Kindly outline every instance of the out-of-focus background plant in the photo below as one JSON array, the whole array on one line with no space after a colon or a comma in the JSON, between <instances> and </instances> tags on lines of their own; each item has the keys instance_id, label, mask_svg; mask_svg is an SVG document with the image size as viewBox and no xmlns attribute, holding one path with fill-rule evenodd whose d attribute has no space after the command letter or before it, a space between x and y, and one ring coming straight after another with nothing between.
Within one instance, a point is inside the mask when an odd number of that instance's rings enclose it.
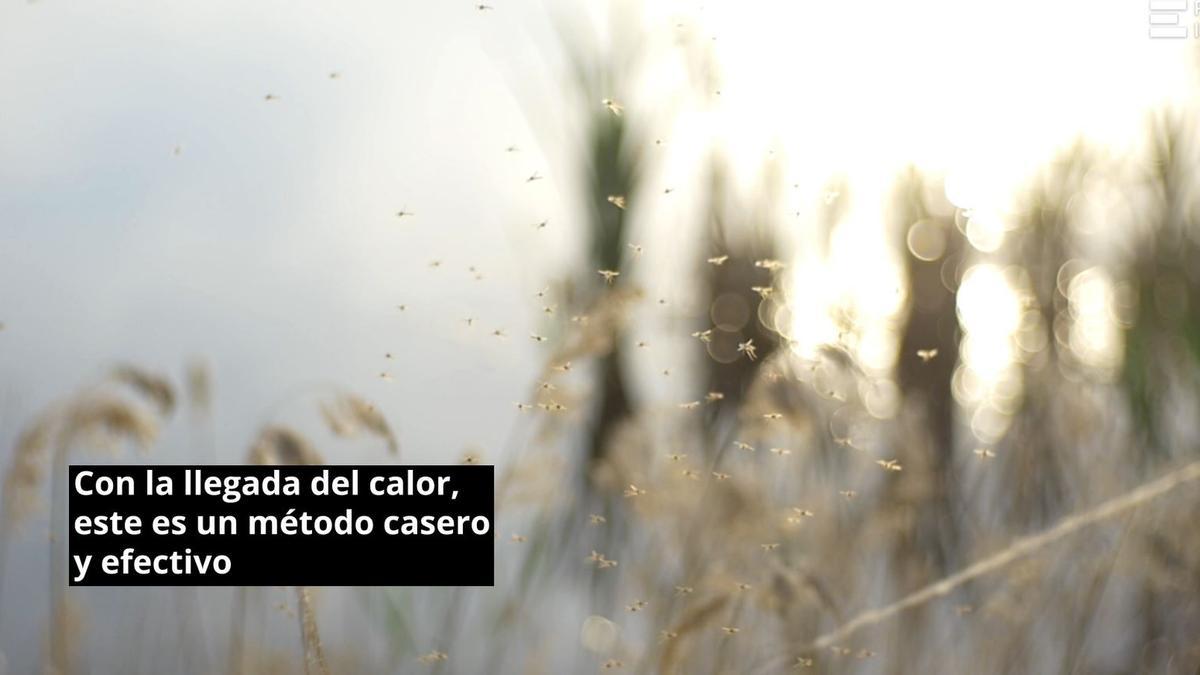
<instances>
[{"instance_id":1,"label":"out-of-focus background plant","mask_svg":"<svg viewBox=\"0 0 1200 675\"><path fill-rule=\"evenodd\" d=\"M1193 41L1148 42L1143 9L1089 13L1019 2L988 14L989 27L957 5L934 2L877 10L648 2L512 8L507 2L310 9L287 7L229 8L88 9L43 2L0 9L1 99L0 184L0 438L5 444L0 531L0 672L444 673L1107 672L1195 673L1200 660L1200 162ZM87 452L126 461L305 463L486 461L498 465L495 589L67 589L63 561L65 465ZM959 22L959 33L918 30L933 19Z\"/></svg>"}]
</instances>

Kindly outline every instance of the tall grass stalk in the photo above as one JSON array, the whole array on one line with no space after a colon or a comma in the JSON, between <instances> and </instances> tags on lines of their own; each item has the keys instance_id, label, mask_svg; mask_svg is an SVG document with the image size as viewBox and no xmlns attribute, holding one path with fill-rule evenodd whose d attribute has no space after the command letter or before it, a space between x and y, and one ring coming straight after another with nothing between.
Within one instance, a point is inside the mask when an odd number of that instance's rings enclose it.
<instances>
[{"instance_id":1,"label":"tall grass stalk","mask_svg":"<svg viewBox=\"0 0 1200 675\"><path fill-rule=\"evenodd\" d=\"M996 571L1017 560L1030 555L1085 527L1107 520L1162 496L1184 484L1200 480L1200 462L1194 462L1119 496L1108 500L1091 509L1065 518L1055 526L1038 534L1019 539L1004 549L971 565L963 570L922 588L889 605L862 613L836 628L815 638L802 652L810 652L839 644L859 631L890 619L905 611L945 596L968 582ZM772 661L770 667L776 667L780 663L778 659Z\"/></svg>"}]
</instances>

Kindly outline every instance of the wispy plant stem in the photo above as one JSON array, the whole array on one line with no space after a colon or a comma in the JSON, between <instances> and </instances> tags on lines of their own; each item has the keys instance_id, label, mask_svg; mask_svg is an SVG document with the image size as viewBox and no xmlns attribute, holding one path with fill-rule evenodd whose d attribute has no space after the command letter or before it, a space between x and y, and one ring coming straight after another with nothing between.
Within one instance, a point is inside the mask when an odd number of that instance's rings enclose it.
<instances>
[{"instance_id":1,"label":"wispy plant stem","mask_svg":"<svg viewBox=\"0 0 1200 675\"><path fill-rule=\"evenodd\" d=\"M1091 509L1065 518L1053 527L1040 533L1019 539L1003 550L971 565L963 570L925 587L887 606L862 613L835 629L819 636L804 651L821 649L838 643L861 630L889 619L905 611L946 595L968 582L1000 569L1012 562L1035 552L1087 526L1106 520L1161 496L1183 484L1200 479L1200 462L1194 462L1119 496L1106 501Z\"/></svg>"}]
</instances>

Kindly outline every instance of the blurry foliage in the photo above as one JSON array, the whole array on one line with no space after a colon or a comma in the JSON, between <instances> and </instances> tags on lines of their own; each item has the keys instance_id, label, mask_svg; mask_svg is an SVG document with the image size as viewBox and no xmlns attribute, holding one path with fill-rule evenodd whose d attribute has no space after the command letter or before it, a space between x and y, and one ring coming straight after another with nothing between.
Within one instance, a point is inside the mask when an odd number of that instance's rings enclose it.
<instances>
[{"instance_id":1,"label":"blurry foliage","mask_svg":"<svg viewBox=\"0 0 1200 675\"><path fill-rule=\"evenodd\" d=\"M1152 120L1152 153L1142 189L1147 196L1141 213L1143 234L1132 243L1130 259L1125 263L1134 289L1134 313L1125 335L1125 358L1121 377L1138 429L1144 435L1147 452L1159 456L1175 454L1179 438L1173 431L1171 399L1181 395L1190 397L1194 406L1200 383L1200 243L1200 196L1197 183L1198 148L1195 119L1179 114L1164 113Z\"/></svg>"}]
</instances>

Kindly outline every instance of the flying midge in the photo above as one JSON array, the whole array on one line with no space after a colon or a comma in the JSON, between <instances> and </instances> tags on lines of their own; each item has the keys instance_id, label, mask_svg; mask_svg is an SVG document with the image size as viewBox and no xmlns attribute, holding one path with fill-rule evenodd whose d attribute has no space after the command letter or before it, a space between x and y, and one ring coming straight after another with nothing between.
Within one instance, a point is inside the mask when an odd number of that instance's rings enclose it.
<instances>
[{"instance_id":1,"label":"flying midge","mask_svg":"<svg viewBox=\"0 0 1200 675\"><path fill-rule=\"evenodd\" d=\"M709 343L712 341L713 329L708 329L706 330L698 331L691 333L691 337L699 339L702 342Z\"/></svg>"},{"instance_id":2,"label":"flying midge","mask_svg":"<svg viewBox=\"0 0 1200 675\"><path fill-rule=\"evenodd\" d=\"M674 462L678 462L687 458L687 454L676 453L672 453L667 455L668 459Z\"/></svg>"},{"instance_id":3,"label":"flying midge","mask_svg":"<svg viewBox=\"0 0 1200 675\"><path fill-rule=\"evenodd\" d=\"M790 449L773 447L769 449L769 452L778 456L789 456L792 452Z\"/></svg>"},{"instance_id":4,"label":"flying midge","mask_svg":"<svg viewBox=\"0 0 1200 675\"><path fill-rule=\"evenodd\" d=\"M760 544L761 549L766 552L774 551L780 547L780 543L766 543L764 544Z\"/></svg>"},{"instance_id":5,"label":"flying midge","mask_svg":"<svg viewBox=\"0 0 1200 675\"><path fill-rule=\"evenodd\" d=\"M544 220L539 222L534 225L535 229L545 229L548 224L548 220Z\"/></svg>"},{"instance_id":6,"label":"flying midge","mask_svg":"<svg viewBox=\"0 0 1200 675\"><path fill-rule=\"evenodd\" d=\"M519 147L515 145L510 145L505 148L505 152L510 153L517 152L519 151Z\"/></svg>"},{"instance_id":7,"label":"flying midge","mask_svg":"<svg viewBox=\"0 0 1200 675\"><path fill-rule=\"evenodd\" d=\"M785 416L781 413L765 413L762 415L763 419L774 421L782 419Z\"/></svg>"},{"instance_id":8,"label":"flying midge","mask_svg":"<svg viewBox=\"0 0 1200 675\"><path fill-rule=\"evenodd\" d=\"M608 559L602 554L594 550L588 555L588 560L595 563L601 569L609 567L613 567L617 565L616 561Z\"/></svg>"},{"instance_id":9,"label":"flying midge","mask_svg":"<svg viewBox=\"0 0 1200 675\"><path fill-rule=\"evenodd\" d=\"M699 480L699 475L696 471L689 469L685 469L681 471L681 476L693 480Z\"/></svg>"},{"instance_id":10,"label":"flying midge","mask_svg":"<svg viewBox=\"0 0 1200 675\"><path fill-rule=\"evenodd\" d=\"M641 496L646 494L646 490L644 488L640 488L634 484L630 484L624 491L624 497L636 497Z\"/></svg>"},{"instance_id":11,"label":"flying midge","mask_svg":"<svg viewBox=\"0 0 1200 675\"><path fill-rule=\"evenodd\" d=\"M741 630L738 627L724 626L721 627L722 632L728 636L732 636L737 634Z\"/></svg>"},{"instance_id":12,"label":"flying midge","mask_svg":"<svg viewBox=\"0 0 1200 675\"><path fill-rule=\"evenodd\" d=\"M708 258L707 261L710 264L717 266L723 265L730 257L729 255L722 255Z\"/></svg>"},{"instance_id":13,"label":"flying midge","mask_svg":"<svg viewBox=\"0 0 1200 675\"><path fill-rule=\"evenodd\" d=\"M518 411L525 412L533 409L534 405L519 402L515 404L518 410Z\"/></svg>"},{"instance_id":14,"label":"flying midge","mask_svg":"<svg viewBox=\"0 0 1200 675\"><path fill-rule=\"evenodd\" d=\"M616 207L620 209L626 209L626 198L622 195L607 195L607 201Z\"/></svg>"},{"instance_id":15,"label":"flying midge","mask_svg":"<svg viewBox=\"0 0 1200 675\"><path fill-rule=\"evenodd\" d=\"M683 596L688 595L694 592L694 587L682 585L678 585L674 587L677 595Z\"/></svg>"},{"instance_id":16,"label":"flying midge","mask_svg":"<svg viewBox=\"0 0 1200 675\"><path fill-rule=\"evenodd\" d=\"M917 350L916 354L922 361L927 363L933 359L938 355L938 349L933 348L931 349L923 349Z\"/></svg>"},{"instance_id":17,"label":"flying midge","mask_svg":"<svg viewBox=\"0 0 1200 675\"><path fill-rule=\"evenodd\" d=\"M638 341L635 345L639 348L647 348L650 344L646 341Z\"/></svg>"},{"instance_id":18,"label":"flying midge","mask_svg":"<svg viewBox=\"0 0 1200 675\"><path fill-rule=\"evenodd\" d=\"M772 295L774 291L773 287L754 286L750 288L755 293L759 294L762 299L767 299Z\"/></svg>"},{"instance_id":19,"label":"flying midge","mask_svg":"<svg viewBox=\"0 0 1200 675\"><path fill-rule=\"evenodd\" d=\"M523 543L527 541L527 537L523 535L517 534L511 534L511 541L518 543Z\"/></svg>"},{"instance_id":20,"label":"flying midge","mask_svg":"<svg viewBox=\"0 0 1200 675\"><path fill-rule=\"evenodd\" d=\"M729 479L731 476L730 474L716 471L711 473L715 480L722 481Z\"/></svg>"},{"instance_id":21,"label":"flying midge","mask_svg":"<svg viewBox=\"0 0 1200 675\"><path fill-rule=\"evenodd\" d=\"M442 264L442 261L438 260L433 260L428 264L432 268L440 268Z\"/></svg>"},{"instance_id":22,"label":"flying midge","mask_svg":"<svg viewBox=\"0 0 1200 675\"><path fill-rule=\"evenodd\" d=\"M721 392L715 391L711 391L706 394L705 400L710 403L719 401L724 399L724 394Z\"/></svg>"},{"instance_id":23,"label":"flying midge","mask_svg":"<svg viewBox=\"0 0 1200 675\"><path fill-rule=\"evenodd\" d=\"M632 243L627 246L632 250L635 257L640 257L644 250L642 246L637 244L632 244Z\"/></svg>"},{"instance_id":24,"label":"flying midge","mask_svg":"<svg viewBox=\"0 0 1200 675\"><path fill-rule=\"evenodd\" d=\"M505 331L501 329L496 329L492 331L492 335L499 338L503 338L507 337Z\"/></svg>"},{"instance_id":25,"label":"flying midge","mask_svg":"<svg viewBox=\"0 0 1200 675\"><path fill-rule=\"evenodd\" d=\"M746 451L754 451L755 449L752 445L744 442L738 441L734 441L733 444L736 448Z\"/></svg>"},{"instance_id":26,"label":"flying midge","mask_svg":"<svg viewBox=\"0 0 1200 675\"><path fill-rule=\"evenodd\" d=\"M972 451L978 457L983 460L991 459L996 456L992 450L984 448L978 448Z\"/></svg>"},{"instance_id":27,"label":"flying midge","mask_svg":"<svg viewBox=\"0 0 1200 675\"><path fill-rule=\"evenodd\" d=\"M572 362L568 361L558 365L554 366L553 365L553 369L560 372L569 372L571 369L571 363Z\"/></svg>"},{"instance_id":28,"label":"flying midge","mask_svg":"<svg viewBox=\"0 0 1200 675\"><path fill-rule=\"evenodd\" d=\"M602 105L606 108L613 114L619 116L623 110L623 106L614 100L609 98L606 98L601 101Z\"/></svg>"},{"instance_id":29,"label":"flying midge","mask_svg":"<svg viewBox=\"0 0 1200 675\"><path fill-rule=\"evenodd\" d=\"M639 599L626 606L626 610L632 613L640 611L648 606L649 602Z\"/></svg>"},{"instance_id":30,"label":"flying midge","mask_svg":"<svg viewBox=\"0 0 1200 675\"><path fill-rule=\"evenodd\" d=\"M902 467L897 459L891 459L889 460L876 460L876 464L890 471L901 471Z\"/></svg>"},{"instance_id":31,"label":"flying midge","mask_svg":"<svg viewBox=\"0 0 1200 675\"><path fill-rule=\"evenodd\" d=\"M619 271L601 269L596 272L603 277L604 281L608 284L612 284L616 277L620 275Z\"/></svg>"},{"instance_id":32,"label":"flying midge","mask_svg":"<svg viewBox=\"0 0 1200 675\"><path fill-rule=\"evenodd\" d=\"M753 339L750 339L745 342L738 343L737 351L741 353L745 353L748 359L752 361L756 360L756 348L753 343Z\"/></svg>"},{"instance_id":33,"label":"flying midge","mask_svg":"<svg viewBox=\"0 0 1200 675\"><path fill-rule=\"evenodd\" d=\"M668 630L661 630L659 633L660 638L660 642L666 642L674 639L678 637L678 633Z\"/></svg>"},{"instance_id":34,"label":"flying midge","mask_svg":"<svg viewBox=\"0 0 1200 675\"><path fill-rule=\"evenodd\" d=\"M530 334L530 338L536 342L540 342L539 343L547 341L548 339L547 337L536 334Z\"/></svg>"},{"instance_id":35,"label":"flying midge","mask_svg":"<svg viewBox=\"0 0 1200 675\"><path fill-rule=\"evenodd\" d=\"M529 176L526 180L527 183L542 180L542 177L539 173L535 172Z\"/></svg>"},{"instance_id":36,"label":"flying midge","mask_svg":"<svg viewBox=\"0 0 1200 675\"><path fill-rule=\"evenodd\" d=\"M602 668L606 670L619 669L624 668L624 663L618 659L609 659L602 663Z\"/></svg>"},{"instance_id":37,"label":"flying midge","mask_svg":"<svg viewBox=\"0 0 1200 675\"><path fill-rule=\"evenodd\" d=\"M686 410L692 410L696 409L700 407L701 403L700 401L692 401L679 404L679 408Z\"/></svg>"},{"instance_id":38,"label":"flying midge","mask_svg":"<svg viewBox=\"0 0 1200 675\"><path fill-rule=\"evenodd\" d=\"M601 515L595 514L589 514L589 524L594 525L598 525L606 523L607 521L605 517Z\"/></svg>"},{"instance_id":39,"label":"flying midge","mask_svg":"<svg viewBox=\"0 0 1200 675\"><path fill-rule=\"evenodd\" d=\"M435 650L417 658L421 663L430 664L447 660L448 656L446 653Z\"/></svg>"},{"instance_id":40,"label":"flying midge","mask_svg":"<svg viewBox=\"0 0 1200 675\"><path fill-rule=\"evenodd\" d=\"M769 259L755 260L754 266L759 268L766 269L770 271L776 271L786 267L785 263L777 260Z\"/></svg>"},{"instance_id":41,"label":"flying midge","mask_svg":"<svg viewBox=\"0 0 1200 675\"><path fill-rule=\"evenodd\" d=\"M857 496L857 492L853 490L842 490L838 492L840 495L848 500L855 498Z\"/></svg>"},{"instance_id":42,"label":"flying midge","mask_svg":"<svg viewBox=\"0 0 1200 675\"><path fill-rule=\"evenodd\" d=\"M269 93L264 96L264 101L270 102L279 100L279 97L273 94Z\"/></svg>"},{"instance_id":43,"label":"flying midge","mask_svg":"<svg viewBox=\"0 0 1200 675\"><path fill-rule=\"evenodd\" d=\"M474 323L475 319L472 317L465 317L464 322L467 326L468 327L472 327Z\"/></svg>"}]
</instances>

